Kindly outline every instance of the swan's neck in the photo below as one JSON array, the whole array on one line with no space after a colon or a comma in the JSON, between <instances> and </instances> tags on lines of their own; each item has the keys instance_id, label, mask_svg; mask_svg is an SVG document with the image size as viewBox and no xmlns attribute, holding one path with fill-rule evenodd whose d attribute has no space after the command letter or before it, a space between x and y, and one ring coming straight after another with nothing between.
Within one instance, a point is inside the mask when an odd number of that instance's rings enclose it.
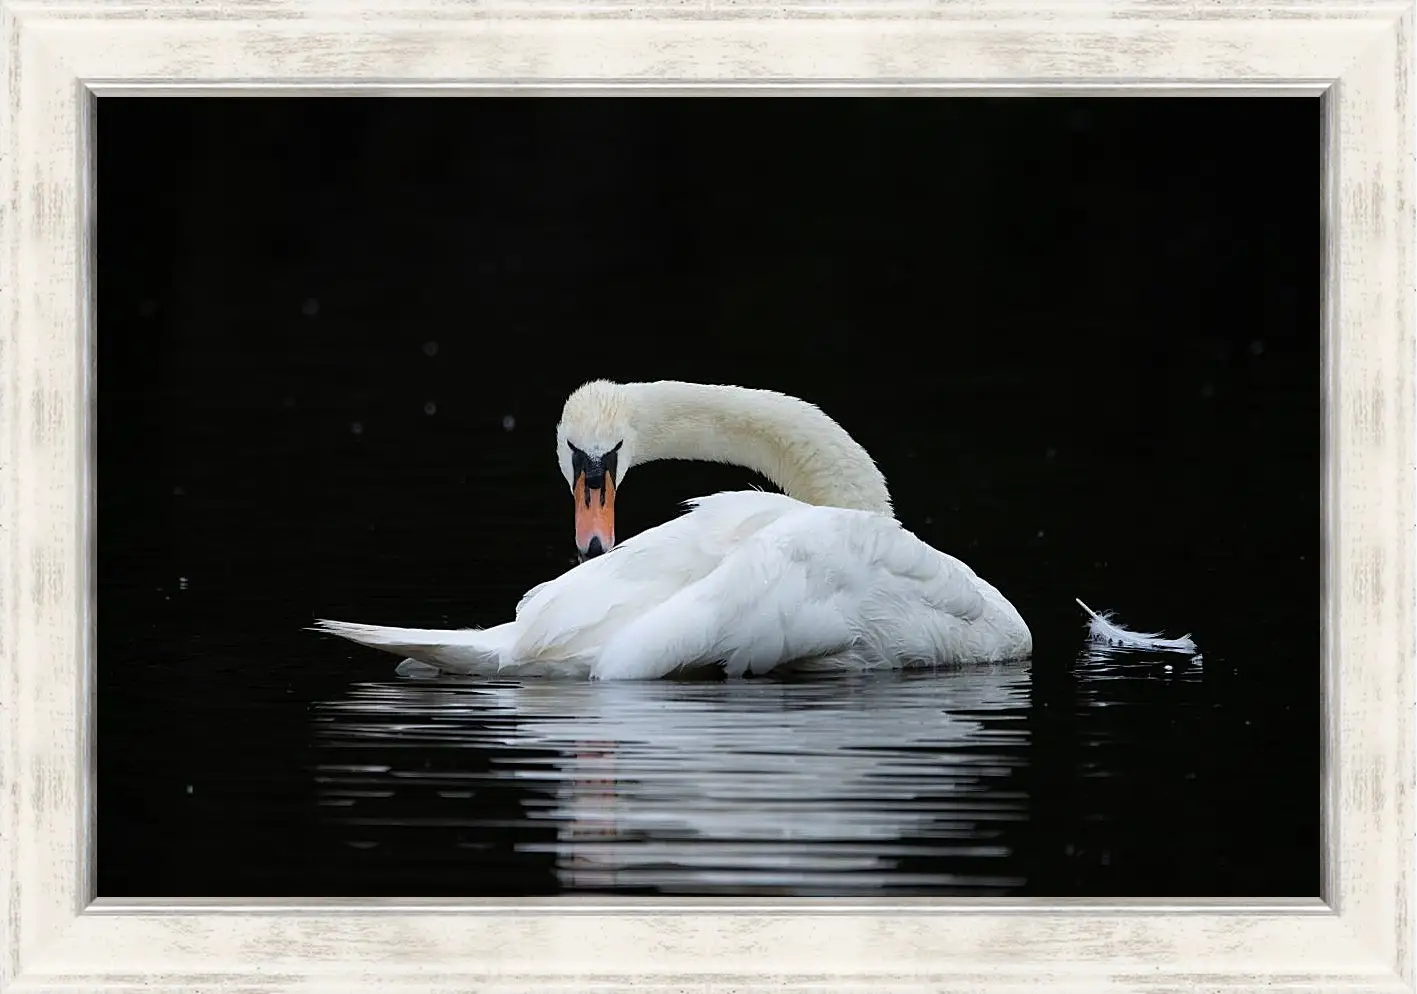
<instances>
[{"instance_id":1,"label":"swan's neck","mask_svg":"<svg viewBox=\"0 0 1417 994\"><path fill-rule=\"evenodd\" d=\"M893 516L887 483L867 452L843 428L812 404L776 392L738 387L663 381L625 385L634 406L638 440L636 462L670 459L708 461L738 465L762 474L795 499L816 505L860 509Z\"/></svg>"}]
</instances>

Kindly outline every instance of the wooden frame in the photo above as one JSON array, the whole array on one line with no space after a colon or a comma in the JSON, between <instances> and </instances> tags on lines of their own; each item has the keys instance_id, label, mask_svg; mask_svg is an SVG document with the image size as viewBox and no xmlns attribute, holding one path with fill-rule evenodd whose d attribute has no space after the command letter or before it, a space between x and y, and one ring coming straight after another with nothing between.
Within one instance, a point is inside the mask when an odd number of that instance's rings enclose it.
<instances>
[{"instance_id":1,"label":"wooden frame","mask_svg":"<svg viewBox=\"0 0 1417 994\"><path fill-rule=\"evenodd\" d=\"M657 0L632 5L621 0L0 0L6 66L0 78L0 623L0 910L4 936L0 990L210 991L955 990L1124 990L1413 991L1414 849L1413 235L1413 3L1384 0L822 0ZM1300 93L1323 98L1324 313L1324 900L1238 902L941 901L664 902L117 902L95 899L93 484L95 99L114 94L707 92L729 92Z\"/></svg>"}]
</instances>

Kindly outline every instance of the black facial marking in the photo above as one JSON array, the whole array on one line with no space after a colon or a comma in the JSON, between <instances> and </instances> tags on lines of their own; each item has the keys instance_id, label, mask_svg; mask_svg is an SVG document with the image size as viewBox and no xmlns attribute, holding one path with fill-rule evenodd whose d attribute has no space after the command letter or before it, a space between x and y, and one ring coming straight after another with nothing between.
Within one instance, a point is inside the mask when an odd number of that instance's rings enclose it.
<instances>
[{"instance_id":1,"label":"black facial marking","mask_svg":"<svg viewBox=\"0 0 1417 994\"><path fill-rule=\"evenodd\" d=\"M605 480L607 473L613 482L616 477L619 450L623 444L623 439L601 457L592 457L574 445L568 442L572 458L572 475L574 479L584 474L585 480L584 499L586 506L590 506L590 495L592 490L599 490L601 505L604 506L607 498Z\"/></svg>"},{"instance_id":2,"label":"black facial marking","mask_svg":"<svg viewBox=\"0 0 1417 994\"><path fill-rule=\"evenodd\" d=\"M607 452L602 459L602 463L604 470L610 477L612 481L617 479L618 452L623 444L623 439Z\"/></svg>"},{"instance_id":3,"label":"black facial marking","mask_svg":"<svg viewBox=\"0 0 1417 994\"><path fill-rule=\"evenodd\" d=\"M588 475L588 470L589 458L585 452L573 445L570 445L572 460L572 476L573 480L578 477L583 473Z\"/></svg>"}]
</instances>

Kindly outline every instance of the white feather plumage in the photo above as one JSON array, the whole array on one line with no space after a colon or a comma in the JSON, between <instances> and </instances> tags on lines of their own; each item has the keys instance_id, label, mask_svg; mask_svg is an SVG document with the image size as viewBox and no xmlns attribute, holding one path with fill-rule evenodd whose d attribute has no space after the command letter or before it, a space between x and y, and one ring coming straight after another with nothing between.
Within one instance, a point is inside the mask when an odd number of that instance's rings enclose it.
<instances>
[{"instance_id":1,"label":"white feather plumage","mask_svg":"<svg viewBox=\"0 0 1417 994\"><path fill-rule=\"evenodd\" d=\"M1078 598L1074 599L1089 617L1089 637L1092 642L1106 648L1145 651L1179 652L1195 655L1198 647L1188 633L1178 638L1167 638L1158 633L1148 633L1131 631L1112 620L1113 612L1095 612Z\"/></svg>"}]
</instances>

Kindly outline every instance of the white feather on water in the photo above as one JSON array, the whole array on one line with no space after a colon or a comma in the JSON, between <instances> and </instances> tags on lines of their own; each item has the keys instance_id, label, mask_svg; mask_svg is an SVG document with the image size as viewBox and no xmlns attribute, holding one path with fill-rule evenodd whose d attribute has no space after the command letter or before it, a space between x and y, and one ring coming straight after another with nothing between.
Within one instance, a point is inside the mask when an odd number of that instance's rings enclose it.
<instances>
[{"instance_id":1,"label":"white feather on water","mask_svg":"<svg viewBox=\"0 0 1417 994\"><path fill-rule=\"evenodd\" d=\"M1177 652L1197 655L1197 645L1188 633L1176 639L1164 637L1159 633L1148 633L1131 631L1112 620L1112 612L1096 613L1078 598L1074 599L1089 616L1089 637L1092 642L1109 649L1129 649L1141 651L1154 651Z\"/></svg>"}]
</instances>

